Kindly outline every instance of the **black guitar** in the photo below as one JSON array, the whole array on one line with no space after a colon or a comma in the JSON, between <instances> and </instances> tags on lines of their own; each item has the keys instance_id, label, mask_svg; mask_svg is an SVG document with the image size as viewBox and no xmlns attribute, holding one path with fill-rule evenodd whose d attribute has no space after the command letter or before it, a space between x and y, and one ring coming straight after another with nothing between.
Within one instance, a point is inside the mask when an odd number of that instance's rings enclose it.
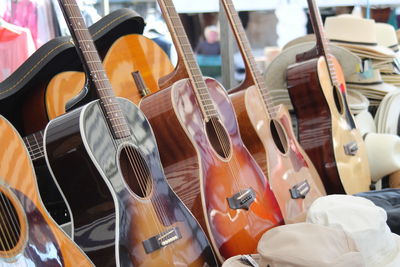
<instances>
[{"instance_id":1,"label":"black guitar","mask_svg":"<svg viewBox=\"0 0 400 267\"><path fill-rule=\"evenodd\" d=\"M68 202L72 216L74 240L97 266L217 266L215 257L203 231L195 219L167 184L160 161L155 138L148 122L141 111L130 101L115 97L112 89L90 35L74 0L59 0L86 72L95 86L99 99L53 120L48 125L44 133L45 154L47 162L56 181Z\"/></svg>"}]
</instances>

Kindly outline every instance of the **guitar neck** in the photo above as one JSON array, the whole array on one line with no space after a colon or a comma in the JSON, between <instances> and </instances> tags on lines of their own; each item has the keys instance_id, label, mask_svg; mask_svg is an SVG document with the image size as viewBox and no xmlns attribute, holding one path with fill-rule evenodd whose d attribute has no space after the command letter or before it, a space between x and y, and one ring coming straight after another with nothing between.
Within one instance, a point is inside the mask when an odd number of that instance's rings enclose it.
<instances>
[{"instance_id":1,"label":"guitar neck","mask_svg":"<svg viewBox=\"0 0 400 267\"><path fill-rule=\"evenodd\" d=\"M268 91L265 85L264 80L258 67L254 57L246 34L237 12L234 7L232 0L220 0L222 3L228 18L230 24L232 29L240 51L241 51L246 68L246 75L250 75L259 92L261 95L268 112L269 113L273 112L275 107L272 101Z\"/></svg>"},{"instance_id":2,"label":"guitar neck","mask_svg":"<svg viewBox=\"0 0 400 267\"><path fill-rule=\"evenodd\" d=\"M88 76L91 80L100 99L100 104L110 129L113 134L114 138L118 139L126 137L130 135L130 132L122 111L116 99L113 91L95 46L78 6L75 0L58 0L70 31L76 45L76 48L81 58L83 64L89 73Z\"/></svg>"},{"instance_id":3,"label":"guitar neck","mask_svg":"<svg viewBox=\"0 0 400 267\"><path fill-rule=\"evenodd\" d=\"M35 161L44 158L43 139L43 131L39 131L39 132L34 133L23 138L23 140L28 151L32 161Z\"/></svg>"},{"instance_id":4,"label":"guitar neck","mask_svg":"<svg viewBox=\"0 0 400 267\"><path fill-rule=\"evenodd\" d=\"M329 48L328 41L325 36L322 20L319 9L315 1L316 0L307 0L310 13L310 17L312 24L313 29L316 37L317 44L316 44L318 55L324 56L326 61L330 76L331 81L333 85L337 84L336 74L332 60L329 55L331 54Z\"/></svg>"},{"instance_id":5,"label":"guitar neck","mask_svg":"<svg viewBox=\"0 0 400 267\"><path fill-rule=\"evenodd\" d=\"M209 118L218 116L218 113L214 105L206 85L204 81L203 76L197 63L194 54L179 16L173 4L172 0L157 0L162 11L165 20L168 27L173 41L177 51L178 55L184 64L188 74L199 105L201 109L204 119L208 120Z\"/></svg>"}]
</instances>

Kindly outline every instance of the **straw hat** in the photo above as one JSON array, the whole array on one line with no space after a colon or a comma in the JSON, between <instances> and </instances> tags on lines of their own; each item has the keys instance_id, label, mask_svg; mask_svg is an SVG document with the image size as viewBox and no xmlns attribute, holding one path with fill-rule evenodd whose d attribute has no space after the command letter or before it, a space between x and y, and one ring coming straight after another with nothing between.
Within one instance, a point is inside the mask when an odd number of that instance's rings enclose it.
<instances>
[{"instance_id":1,"label":"straw hat","mask_svg":"<svg viewBox=\"0 0 400 267\"><path fill-rule=\"evenodd\" d=\"M347 14L336 16L328 17L325 22L325 30L327 38L332 42L337 43L343 46L368 57L380 59L391 58L395 56L393 51L384 46L378 45L376 30L375 21L371 19L366 19Z\"/></svg>"},{"instance_id":2,"label":"straw hat","mask_svg":"<svg viewBox=\"0 0 400 267\"><path fill-rule=\"evenodd\" d=\"M400 236L392 233L386 223L387 215L385 211L369 200L362 197L358 197L347 195L328 195L330 196L321 197L314 201L309 210L307 217L307 222L318 224L345 231L355 242L358 249L363 256L367 267L396 267L400 266Z\"/></svg>"},{"instance_id":3,"label":"straw hat","mask_svg":"<svg viewBox=\"0 0 400 267\"><path fill-rule=\"evenodd\" d=\"M399 50L397 37L395 28L391 25L386 23L376 23L375 25L376 29L376 33L378 45L384 46L389 48L393 50L394 52L398 52Z\"/></svg>"},{"instance_id":4,"label":"straw hat","mask_svg":"<svg viewBox=\"0 0 400 267\"><path fill-rule=\"evenodd\" d=\"M354 118L357 129L360 131L361 135L362 136L363 136L368 133L376 133L376 127L374 119L372 115L368 110L365 110L355 115Z\"/></svg>"},{"instance_id":5,"label":"straw hat","mask_svg":"<svg viewBox=\"0 0 400 267\"><path fill-rule=\"evenodd\" d=\"M221 267L250 267L248 266L271 267L315 267L358 267L365 266L362 255L357 249L355 243L345 231L316 224L304 223L298 223L275 227L264 234L258 244L258 250L259 254L248 256L238 255L227 260Z\"/></svg>"},{"instance_id":6,"label":"straw hat","mask_svg":"<svg viewBox=\"0 0 400 267\"><path fill-rule=\"evenodd\" d=\"M365 137L364 141L365 143L371 174L371 179L374 183L379 180L385 176L390 174L396 171L400 170L400 137L396 135L390 134L368 133Z\"/></svg>"},{"instance_id":7,"label":"straw hat","mask_svg":"<svg viewBox=\"0 0 400 267\"><path fill-rule=\"evenodd\" d=\"M346 78L346 82L348 89L357 90L370 99L371 105L378 105L383 98L384 98L387 93L398 90L395 86L384 82L379 71L380 70L370 69L364 72L358 73L354 73Z\"/></svg>"},{"instance_id":8,"label":"straw hat","mask_svg":"<svg viewBox=\"0 0 400 267\"><path fill-rule=\"evenodd\" d=\"M400 99L400 90L397 89L387 94L383 99L379 106L377 111L375 115L375 121L377 129L377 132L382 133L394 134L398 134L400 123L399 125L400 107L399 103Z\"/></svg>"}]
</instances>

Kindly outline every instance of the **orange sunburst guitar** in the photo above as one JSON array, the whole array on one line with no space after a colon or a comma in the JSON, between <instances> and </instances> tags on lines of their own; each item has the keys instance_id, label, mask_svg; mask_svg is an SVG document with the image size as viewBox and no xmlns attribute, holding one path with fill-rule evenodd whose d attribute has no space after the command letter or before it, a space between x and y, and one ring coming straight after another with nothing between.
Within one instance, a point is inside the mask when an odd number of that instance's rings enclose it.
<instances>
[{"instance_id":1,"label":"orange sunburst guitar","mask_svg":"<svg viewBox=\"0 0 400 267\"><path fill-rule=\"evenodd\" d=\"M143 96L159 90L158 79L172 72L174 68L167 55L155 42L139 34L130 34L119 38L111 47L108 51L104 59L103 64L116 95L122 97L126 98L137 104ZM71 72L63 72L53 77L46 90L45 100L48 118L52 119L65 113L65 107L67 103L81 92L85 85L86 80L84 72L69 71ZM132 72L140 71L141 76L148 87L147 91L139 90L132 76Z\"/></svg>"},{"instance_id":2,"label":"orange sunburst guitar","mask_svg":"<svg viewBox=\"0 0 400 267\"><path fill-rule=\"evenodd\" d=\"M297 222L305 219L308 208L315 199L326 194L323 185L317 172L311 161L298 143L293 132L290 115L283 105L275 106L272 101L251 51L249 43L238 15L231 0L220 0L226 12L240 50L243 56L246 68L246 78L238 92L230 95L233 102L238 118L240 131L244 142L268 177L273 191L277 199L286 223Z\"/></svg>"},{"instance_id":3,"label":"orange sunburst guitar","mask_svg":"<svg viewBox=\"0 0 400 267\"><path fill-rule=\"evenodd\" d=\"M172 0L158 0L159 4L168 27L179 57L177 71L181 63L186 71L172 86L145 97L140 103L140 107L150 122L155 133L165 173L169 182L174 190L196 217L208 235L212 245L220 261L235 255L255 253L259 239L268 230L283 223L283 219L276 199L265 176L242 142L233 108L225 89L214 79L203 77L195 58L181 21Z\"/></svg>"},{"instance_id":4,"label":"orange sunburst guitar","mask_svg":"<svg viewBox=\"0 0 400 267\"><path fill-rule=\"evenodd\" d=\"M347 103L345 79L340 65L334 56L330 53L328 44L325 38L319 10L314 0L308 0L310 15L317 42L315 47L309 51L296 56L296 63L287 68L287 84L290 97L298 120L299 136L299 141L313 162L319 173L328 194L341 193L354 194L360 192L368 191L371 181L367 155L360 132L356 129L355 124Z\"/></svg>"},{"instance_id":5,"label":"orange sunburst guitar","mask_svg":"<svg viewBox=\"0 0 400 267\"><path fill-rule=\"evenodd\" d=\"M0 142L1 146L0 153L0 266L5 267L9 266L30 267L47 267L66 266L75 267L94 266L91 262L58 226L48 214L43 205L39 195L34 170L28 152L21 138L17 132L13 127L4 117L0 116Z\"/></svg>"}]
</instances>

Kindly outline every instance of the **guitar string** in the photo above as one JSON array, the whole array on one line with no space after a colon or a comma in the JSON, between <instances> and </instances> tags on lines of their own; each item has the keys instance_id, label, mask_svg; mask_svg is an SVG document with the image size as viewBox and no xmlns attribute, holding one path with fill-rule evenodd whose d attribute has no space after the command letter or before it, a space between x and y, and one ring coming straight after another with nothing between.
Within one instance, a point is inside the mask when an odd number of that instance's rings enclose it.
<instances>
[{"instance_id":1,"label":"guitar string","mask_svg":"<svg viewBox=\"0 0 400 267\"><path fill-rule=\"evenodd\" d=\"M18 234L19 231L20 233L20 229L17 229L21 226L18 226L17 227L19 219L18 221L15 216L15 212L12 212L11 202L9 200L5 195L1 194L2 199L2 201L4 196L4 203L5 209L8 215L4 214L6 219L9 226L11 225L10 230L10 232L14 240L12 241L16 243L17 243L19 239ZM3 211L3 207L2 205L2 209Z\"/></svg>"},{"instance_id":2,"label":"guitar string","mask_svg":"<svg viewBox=\"0 0 400 267\"><path fill-rule=\"evenodd\" d=\"M182 23L179 17L176 13L175 7L174 7L173 3L164 3L163 7L166 14L166 21L168 20L170 25L170 29L171 33L175 34L176 38L183 38L186 44L187 37L185 34ZM233 179L233 186L236 191L240 191L239 180L232 168L229 162L228 163L229 170ZM202 79L200 83L201 90L205 90L208 94L207 87ZM196 80L191 76L191 83L193 88L198 88ZM181 51L181 55L184 60L188 60L184 55L193 55L193 52L191 51L187 54ZM200 93L198 92L200 98L197 102L201 108L202 103ZM178 49L184 50L182 49L184 48L179 46L180 42L179 39L175 41L178 43ZM217 136L217 137L222 148L221 140L220 142L221 136ZM207 112L209 112L208 108L204 108L206 113L205 115L208 116ZM177 31L181 31L182 33L180 36ZM174 25L173 18L177 22ZM226 158L226 150L224 153ZM193 70L191 67L189 70ZM190 46L188 49L191 50ZM215 125L212 126L215 128Z\"/></svg>"},{"instance_id":3,"label":"guitar string","mask_svg":"<svg viewBox=\"0 0 400 267\"><path fill-rule=\"evenodd\" d=\"M0 224L1 230L3 234L7 247L6 249L7 251L11 251L12 247L12 242L15 242L11 236L9 232L9 230L7 226L9 225L5 218L2 216L6 214L3 208L4 199L3 198L3 193L1 193L1 200L0 204L2 212L0 212L1 223ZM5 230L3 228L4 226Z\"/></svg>"},{"instance_id":4,"label":"guitar string","mask_svg":"<svg viewBox=\"0 0 400 267\"><path fill-rule=\"evenodd\" d=\"M145 187L142 182L141 175L142 177L142 172L138 173L137 170L141 171L141 169L136 167L138 166L134 164L133 165L134 160L132 160L132 151L130 154L128 150L127 156L128 154L128 160L129 160L135 175L138 179L137 178L139 185L140 189L143 195L146 196L146 191ZM115 148L118 146L114 139L112 138ZM90 54L86 53L86 56L90 59ZM105 85L107 86L102 85L102 88L106 88L109 86ZM153 217L156 227L157 226L155 218ZM86 36L86 40L89 40L88 36ZM116 127L117 129L121 128L122 131L122 128L120 127ZM104 115L106 114L103 114L105 121L106 119ZM91 60L95 60L96 58L96 57L92 59ZM145 210L142 209L145 215ZM102 81L97 81L100 83L102 83ZM102 93L102 91L98 91L100 92L101 95ZM77 33L75 34L79 35L81 34ZM111 131L109 130L107 126L107 130ZM110 133L111 135L112 137L112 133ZM141 206L140 204L139 209ZM106 74L104 73L103 73L104 75ZM74 14L77 15L79 14Z\"/></svg>"},{"instance_id":5,"label":"guitar string","mask_svg":"<svg viewBox=\"0 0 400 267\"><path fill-rule=\"evenodd\" d=\"M142 179L144 178L143 177L142 169L137 167L138 165L134 164L135 160L133 160L138 158L137 157L134 153L131 147L128 147L127 151L131 153L127 153L131 166L135 173L135 175L138 179L140 190L141 190L143 195L146 196L146 187L149 187L144 185L145 181L141 181L143 180L147 178ZM154 216L155 215L151 212L150 212L155 223L155 224L159 231L161 231L158 226L157 221ZM160 205L157 200L158 198L157 194L155 194L156 200L156 204ZM165 213L162 208L157 211L160 212L160 211ZM118 126L117 129L122 130L123 130L123 128ZM86 53L86 54L90 59L90 54ZM113 146L117 147L116 141ZM97 81L100 83L104 83L104 81ZM102 88L108 88L107 84L104 85L107 85ZM136 139L136 137L132 135L129 135L132 137ZM80 35L80 32L76 32L77 35ZM107 75L102 71L105 77ZM72 9L72 15L74 15L73 10ZM85 31L84 33L88 34L89 33ZM138 175L137 170L139 170L139 174ZM90 38L86 38L87 41ZM79 15L80 14L75 14L75 15ZM90 45L94 46L93 44ZM95 58L92 59L96 59L96 56ZM80 12L79 9L78 12ZM82 23L84 23L83 20ZM114 143L114 138L113 141Z\"/></svg>"}]
</instances>

